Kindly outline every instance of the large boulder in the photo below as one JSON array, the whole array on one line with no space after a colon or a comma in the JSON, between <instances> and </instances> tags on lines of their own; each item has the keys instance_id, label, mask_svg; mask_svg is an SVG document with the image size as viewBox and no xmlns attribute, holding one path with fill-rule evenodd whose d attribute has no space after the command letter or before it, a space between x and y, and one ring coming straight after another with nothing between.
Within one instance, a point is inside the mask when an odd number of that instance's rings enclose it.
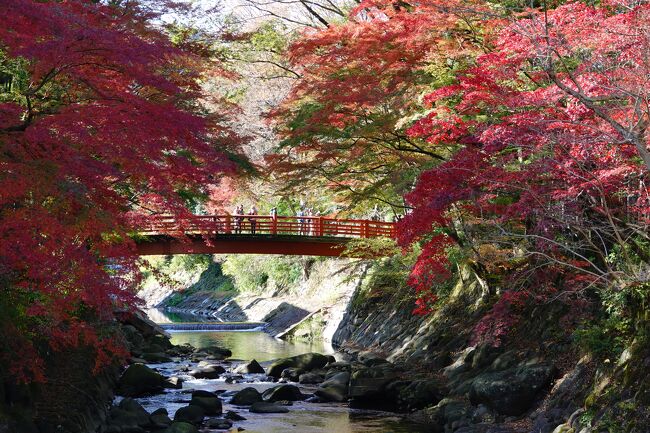
<instances>
[{"instance_id":1,"label":"large boulder","mask_svg":"<svg viewBox=\"0 0 650 433\"><path fill-rule=\"evenodd\" d=\"M220 377L220 375L226 371L222 366L216 365L208 365L210 366L195 368L187 373L197 379L216 379Z\"/></svg>"},{"instance_id":2,"label":"large boulder","mask_svg":"<svg viewBox=\"0 0 650 433\"><path fill-rule=\"evenodd\" d=\"M257 413L287 413L290 411L286 407L274 403L264 402L257 402L250 406L250 412Z\"/></svg>"},{"instance_id":3,"label":"large boulder","mask_svg":"<svg viewBox=\"0 0 650 433\"><path fill-rule=\"evenodd\" d=\"M500 413L506 415L519 416L529 409L538 396L539 392L549 385L554 375L555 370L553 366L546 364L540 363L531 365L524 365L497 372L492 372L481 374L474 379L469 394L470 400L474 405L482 403Z\"/></svg>"},{"instance_id":4,"label":"large boulder","mask_svg":"<svg viewBox=\"0 0 650 433\"><path fill-rule=\"evenodd\" d=\"M341 385L347 387L351 376L350 372L345 371L341 372L338 372L329 376L326 381L325 381L320 385L322 386L337 385Z\"/></svg>"},{"instance_id":5,"label":"large boulder","mask_svg":"<svg viewBox=\"0 0 650 433\"><path fill-rule=\"evenodd\" d=\"M247 419L236 412L232 411L228 411L224 416L225 419L228 419L234 421L242 421Z\"/></svg>"},{"instance_id":6,"label":"large boulder","mask_svg":"<svg viewBox=\"0 0 650 433\"><path fill-rule=\"evenodd\" d=\"M260 401L262 401L262 396L256 389L251 387L248 387L241 390L234 395L230 403L237 406L248 406Z\"/></svg>"},{"instance_id":7,"label":"large boulder","mask_svg":"<svg viewBox=\"0 0 650 433\"><path fill-rule=\"evenodd\" d=\"M299 388L293 385L281 385L276 387L268 389L262 393L262 398L266 401L272 402L283 401L299 401L304 399L304 396L299 389Z\"/></svg>"},{"instance_id":8,"label":"large boulder","mask_svg":"<svg viewBox=\"0 0 650 433\"><path fill-rule=\"evenodd\" d=\"M145 344L145 340L143 336L134 326L130 325L123 325L121 329L124 336L127 341L129 350L136 353L141 353L143 345Z\"/></svg>"},{"instance_id":9,"label":"large boulder","mask_svg":"<svg viewBox=\"0 0 650 433\"><path fill-rule=\"evenodd\" d=\"M117 394L128 397L137 397L159 393L165 388L166 382L166 378L143 364L137 363L129 366L124 372L118 381Z\"/></svg>"},{"instance_id":10,"label":"large boulder","mask_svg":"<svg viewBox=\"0 0 650 433\"><path fill-rule=\"evenodd\" d=\"M461 424L465 424L470 421L472 414L472 409L466 401L445 398L439 402L436 406L429 407L412 413L407 417L411 421L426 424L431 429L431 433L442 433L455 430L452 426L457 426Z\"/></svg>"},{"instance_id":11,"label":"large boulder","mask_svg":"<svg viewBox=\"0 0 650 433\"><path fill-rule=\"evenodd\" d=\"M155 429L163 429L170 426L172 424L172 420L169 418L167 410L163 408L160 408L153 412L152 413L149 418L151 427Z\"/></svg>"},{"instance_id":12,"label":"large boulder","mask_svg":"<svg viewBox=\"0 0 650 433\"><path fill-rule=\"evenodd\" d=\"M389 363L380 363L372 367L360 368L353 371L350 378L349 391L349 396L356 400L367 400L380 399L384 397L384 392L387 385L395 380L398 375L393 365Z\"/></svg>"},{"instance_id":13,"label":"large boulder","mask_svg":"<svg viewBox=\"0 0 650 433\"><path fill-rule=\"evenodd\" d=\"M304 373L299 376L299 378L298 382L301 384L315 384L323 382L324 378L323 375L316 373Z\"/></svg>"},{"instance_id":14,"label":"large boulder","mask_svg":"<svg viewBox=\"0 0 650 433\"><path fill-rule=\"evenodd\" d=\"M340 361L336 361L334 362L330 362L323 368L326 370L330 370L334 369L342 371L350 371L351 369L351 364L350 362Z\"/></svg>"},{"instance_id":15,"label":"large boulder","mask_svg":"<svg viewBox=\"0 0 650 433\"><path fill-rule=\"evenodd\" d=\"M261 374L265 373L264 368L254 359L249 362L244 364L239 365L234 371L235 373L242 374Z\"/></svg>"},{"instance_id":16,"label":"large boulder","mask_svg":"<svg viewBox=\"0 0 650 433\"><path fill-rule=\"evenodd\" d=\"M370 351L363 351L358 353L357 357L358 361L364 364L365 366L372 367L376 365L389 363L389 361Z\"/></svg>"},{"instance_id":17,"label":"large boulder","mask_svg":"<svg viewBox=\"0 0 650 433\"><path fill-rule=\"evenodd\" d=\"M220 415L222 412L222 403L220 399L216 394L205 391L196 391L192 393L192 398L190 404L201 407L204 411L206 415Z\"/></svg>"},{"instance_id":18,"label":"large boulder","mask_svg":"<svg viewBox=\"0 0 650 433\"><path fill-rule=\"evenodd\" d=\"M267 372L266 370L267 375L277 378L280 378L284 369L293 368L301 369L305 371L309 371L315 369L324 367L331 359L331 357L316 353L308 353L278 360L268 367Z\"/></svg>"},{"instance_id":19,"label":"large boulder","mask_svg":"<svg viewBox=\"0 0 650 433\"><path fill-rule=\"evenodd\" d=\"M147 425L149 416L149 414L140 403L133 399L127 397L122 400L118 405L119 408L131 413L135 415L139 420L139 425Z\"/></svg>"},{"instance_id":20,"label":"large boulder","mask_svg":"<svg viewBox=\"0 0 650 433\"><path fill-rule=\"evenodd\" d=\"M225 430L229 429L233 426L233 422L231 420L219 418L214 418L206 421L205 426L207 428L213 430Z\"/></svg>"},{"instance_id":21,"label":"large boulder","mask_svg":"<svg viewBox=\"0 0 650 433\"><path fill-rule=\"evenodd\" d=\"M342 402L346 401L348 397L347 394L343 388L338 386L327 386L329 387L319 388L313 394L319 399L316 401L327 402Z\"/></svg>"},{"instance_id":22,"label":"large boulder","mask_svg":"<svg viewBox=\"0 0 650 433\"><path fill-rule=\"evenodd\" d=\"M117 431L144 432L144 427L151 425L149 413L136 401L131 398L125 398L118 405L111 408L109 412L109 419L107 425L107 427Z\"/></svg>"},{"instance_id":23,"label":"large boulder","mask_svg":"<svg viewBox=\"0 0 650 433\"><path fill-rule=\"evenodd\" d=\"M401 382L401 386L396 386L396 404L399 409L405 411L411 411L431 406L436 404L443 398L443 394L440 389L438 382L431 380L418 380L408 383ZM389 387L393 385L392 383Z\"/></svg>"},{"instance_id":24,"label":"large boulder","mask_svg":"<svg viewBox=\"0 0 650 433\"><path fill-rule=\"evenodd\" d=\"M166 429L160 433L199 433L196 427L190 423L182 422L177 422L175 421Z\"/></svg>"},{"instance_id":25,"label":"large boulder","mask_svg":"<svg viewBox=\"0 0 650 433\"><path fill-rule=\"evenodd\" d=\"M159 334L151 336L147 341L151 344L155 344L161 347L166 350L170 349L174 347L170 340L169 335L164 335Z\"/></svg>"},{"instance_id":26,"label":"large boulder","mask_svg":"<svg viewBox=\"0 0 650 433\"><path fill-rule=\"evenodd\" d=\"M197 349L198 353L202 352L208 355L216 356L221 359L224 359L232 356L231 350L217 346L208 346ZM215 357L210 359L216 359Z\"/></svg>"},{"instance_id":27,"label":"large boulder","mask_svg":"<svg viewBox=\"0 0 650 433\"><path fill-rule=\"evenodd\" d=\"M205 411L202 407L192 404L191 404L177 410L174 417L174 422L184 422L198 426L202 423L205 416Z\"/></svg>"},{"instance_id":28,"label":"large boulder","mask_svg":"<svg viewBox=\"0 0 650 433\"><path fill-rule=\"evenodd\" d=\"M346 400L348 396L348 386L350 378L350 373L346 371L333 374L329 379L322 383L314 393L320 400L325 401L341 402Z\"/></svg>"},{"instance_id":29,"label":"large boulder","mask_svg":"<svg viewBox=\"0 0 650 433\"><path fill-rule=\"evenodd\" d=\"M289 381L296 382L298 381L301 374L305 373L305 370L301 368L285 368L281 373L281 378L285 379Z\"/></svg>"}]
</instances>

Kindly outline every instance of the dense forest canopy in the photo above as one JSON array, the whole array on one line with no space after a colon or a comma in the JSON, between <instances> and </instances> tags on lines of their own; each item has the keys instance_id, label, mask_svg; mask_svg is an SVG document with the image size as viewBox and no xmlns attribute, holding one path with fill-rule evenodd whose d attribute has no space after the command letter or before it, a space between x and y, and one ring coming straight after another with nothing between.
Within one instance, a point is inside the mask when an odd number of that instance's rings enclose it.
<instances>
[{"instance_id":1,"label":"dense forest canopy","mask_svg":"<svg viewBox=\"0 0 650 433\"><path fill-rule=\"evenodd\" d=\"M121 351L103 327L115 309L130 304L139 266L130 253L129 231L150 213L213 212L243 201L292 213L300 200L306 200L322 214L366 215L376 204L387 217L405 216L398 226L400 247L420 251L409 280L417 294L416 313L426 314L443 303L438 288L462 266L470 267L493 304L475 331L477 337L498 344L525 307L554 300L566 303L573 326L597 309L616 320L616 328L632 340L647 326L643 310L650 285L650 212L648 127L650 123L650 4L644 1L550 2L428 0L419 2L368 0L350 4L327 0L288 2L244 2L253 21L224 16L216 27L190 20L161 20L159 15L189 17L193 11L182 3L171 12L167 3L7 0L0 35L0 275L4 357L32 355L83 343L97 346L99 367ZM25 380L43 379L39 361L29 370L10 373Z\"/></svg>"},{"instance_id":2,"label":"dense forest canopy","mask_svg":"<svg viewBox=\"0 0 650 433\"><path fill-rule=\"evenodd\" d=\"M0 279L2 286L2 355L13 359L30 358L35 362L14 364L28 371L11 371L25 380L43 379L39 354L48 346L55 350L82 343L97 347L98 367L110 360L120 346L105 330L92 324L109 321L115 309L133 304L133 287L138 267L130 252L129 232L139 217L152 211L187 214L187 203L202 194L224 174L233 174L237 167L233 160L241 139L224 123L230 106L218 102L217 109L208 110L203 102L215 98L203 93L200 82L204 73L217 74L219 66L199 45L178 37L173 43L169 33L147 23L156 16L151 8L132 2L99 3L86 1L36 2L29 0L4 1L0 40L0 181L2 185L0 196ZM120 260L107 259L116 256L126 257Z\"/></svg>"},{"instance_id":3,"label":"dense forest canopy","mask_svg":"<svg viewBox=\"0 0 650 433\"><path fill-rule=\"evenodd\" d=\"M289 189L292 185L330 188L336 198L354 208L373 201L406 208L407 216L399 226L399 241L405 248L419 242L423 250L410 278L420 296L416 312L425 313L436 306L436 285L448 278L453 267L448 257L470 264L483 282L507 268L507 279L489 290L506 290L477 332L496 342L507 327L494 322L510 321L519 305L561 298L578 310L595 292L615 303L631 297L642 304L647 289L649 196L648 191L648 52L650 48L649 9L647 2L602 2L596 5L579 2L540 5L505 2L420 2L416 4L374 1L354 6L347 21L304 31L289 48L290 64L301 74L284 104L272 113L281 139L276 152L268 157L272 171ZM628 307L616 304L609 309L620 312ZM583 316L573 310L576 321Z\"/></svg>"}]
</instances>

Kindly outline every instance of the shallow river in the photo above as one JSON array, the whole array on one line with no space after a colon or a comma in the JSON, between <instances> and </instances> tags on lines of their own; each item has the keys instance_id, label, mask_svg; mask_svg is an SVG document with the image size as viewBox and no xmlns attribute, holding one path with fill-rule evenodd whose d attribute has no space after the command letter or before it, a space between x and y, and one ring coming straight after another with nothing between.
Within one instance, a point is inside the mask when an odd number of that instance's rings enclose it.
<instances>
[{"instance_id":1,"label":"shallow river","mask_svg":"<svg viewBox=\"0 0 650 433\"><path fill-rule=\"evenodd\" d=\"M294 402L289 408L291 412L284 414L258 414L250 413L247 408L231 406L228 397L224 397L224 413L229 410L233 410L248 419L244 421L236 421L233 426L244 428L246 432L253 433L410 433L428 432L428 428L406 422L395 414L383 412L349 409L346 404ZM229 348L233 353L232 366L238 365L237 359L246 360L255 359L265 365L265 361L309 352L332 353L332 350L321 343L308 344L304 343L294 344L275 339L261 331L171 331L172 343L177 344L189 343L196 347L214 344ZM214 380L194 379L178 371L190 362L176 363L156 364L150 365L169 376L176 375L186 379L181 390L169 390L164 394L138 399L149 412L164 406L172 417L177 409L188 404L191 396L187 391L194 389L235 391L250 386L262 391L278 384L260 381L264 375L244 375L246 383L227 384L223 378ZM303 393L311 394L316 387L301 386ZM221 363L226 368L230 367L228 363Z\"/></svg>"},{"instance_id":2,"label":"shallow river","mask_svg":"<svg viewBox=\"0 0 650 433\"><path fill-rule=\"evenodd\" d=\"M216 332L206 331L171 331L171 342L178 345L188 343L195 347L203 347L214 345L228 348L233 352L232 359L245 360L255 359L260 362L311 352L330 354L334 352L330 346L322 342L306 343L302 342L292 343L277 339L262 331L220 331Z\"/></svg>"}]
</instances>

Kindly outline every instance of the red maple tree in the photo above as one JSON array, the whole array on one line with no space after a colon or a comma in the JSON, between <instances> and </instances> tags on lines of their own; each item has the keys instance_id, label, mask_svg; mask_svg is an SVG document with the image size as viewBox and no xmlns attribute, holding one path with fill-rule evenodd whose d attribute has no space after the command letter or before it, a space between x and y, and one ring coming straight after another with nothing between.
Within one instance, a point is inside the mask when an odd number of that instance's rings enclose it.
<instances>
[{"instance_id":1,"label":"red maple tree","mask_svg":"<svg viewBox=\"0 0 650 433\"><path fill-rule=\"evenodd\" d=\"M115 340L100 327L111 320L114 309L132 306L137 264L131 253L128 232L148 211L186 213L184 200L224 173L233 173L235 166L227 156L241 140L224 126L225 111L209 113L198 101L202 94L199 81L205 65L199 53L173 46L166 34L148 23L153 14L135 2L109 3L79 0L58 1L5 0L0 33L0 283L2 290L1 356L21 361L12 364L13 375L24 380L42 380L42 361L38 353L44 346L56 350L85 343L96 348L98 368L119 352Z\"/></svg>"},{"instance_id":2,"label":"red maple tree","mask_svg":"<svg viewBox=\"0 0 650 433\"><path fill-rule=\"evenodd\" d=\"M419 96L431 84L441 80L482 52L489 31L479 31L478 23L486 9L482 1L426 1L413 5L398 1L363 1L351 11L347 21L330 25L327 29L306 29L290 47L289 55L293 69L300 74L290 94L281 107L271 113L282 141L275 153L267 157L272 174L286 187L301 190L311 187L316 191L328 188L345 205L353 207L366 200L383 201L398 207L400 196L412 186L413 173L432 165L444 158L444 154L426 142L406 135L409 118L422 109Z\"/></svg>"},{"instance_id":3,"label":"red maple tree","mask_svg":"<svg viewBox=\"0 0 650 433\"><path fill-rule=\"evenodd\" d=\"M455 148L452 158L422 174L407 200L415 209L400 226L400 241L405 245L427 238L434 227L442 228L457 242L466 246L491 243L510 248L514 255L529 260L516 277L521 281L536 281L537 287L525 289L557 295L558 288L568 296L577 296L590 287L620 287L644 282L638 263L650 263L647 250L650 201L648 188L650 111L648 107L650 66L647 61L650 50L650 5L641 3L626 7L616 2L607 2L595 7L573 2L547 11L527 10L525 18L515 19L500 30L491 51L479 57L473 66L458 74L453 84L441 87L426 97L433 110L410 128L409 134L439 146ZM540 282L539 271L544 269L546 279ZM427 262L431 253L420 258Z\"/></svg>"}]
</instances>

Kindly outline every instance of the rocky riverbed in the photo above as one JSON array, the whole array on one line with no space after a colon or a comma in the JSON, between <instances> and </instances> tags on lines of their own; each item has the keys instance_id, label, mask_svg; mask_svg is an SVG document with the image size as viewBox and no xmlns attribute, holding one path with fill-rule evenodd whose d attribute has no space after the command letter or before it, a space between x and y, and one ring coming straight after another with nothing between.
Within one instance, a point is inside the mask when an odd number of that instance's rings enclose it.
<instances>
[{"instance_id":1,"label":"rocky riverbed","mask_svg":"<svg viewBox=\"0 0 650 433\"><path fill-rule=\"evenodd\" d=\"M397 399L399 394L386 389L386 384L404 373L399 367L373 356L344 361L327 354L307 353L278 359L274 361L234 360L230 349L214 345L195 348L188 344L173 345L161 330L142 322L137 327L127 323L125 330L133 357L119 379L116 398L100 433L188 433L216 431L283 432L410 432L427 431L425 426L405 420L403 415L388 411L406 407L409 403ZM424 393L422 402L414 404L426 405L431 395Z\"/></svg>"},{"instance_id":2,"label":"rocky riverbed","mask_svg":"<svg viewBox=\"0 0 650 433\"><path fill-rule=\"evenodd\" d=\"M437 371L418 369L417 365L390 361L372 352L349 350L345 353L327 354L308 352L272 360L262 344L257 343L258 351L246 348L247 359L234 359L232 349L214 343L227 340L235 351L232 340L206 337L206 333L182 333L183 338L174 337L176 344L159 328L148 321L124 326L132 354L131 363L122 373L117 386L118 396L100 433L186 433L245 430L253 433L296 432L306 433L411 432L506 432L543 431L540 426L551 424L546 412L536 421L521 417L542 398L556 377L556 367L539 358L527 357L522 353L483 346L468 348ZM568 406L563 410L556 410L558 418L573 408ZM244 340L247 332L239 332ZM251 359L258 354L261 361Z\"/></svg>"}]
</instances>

